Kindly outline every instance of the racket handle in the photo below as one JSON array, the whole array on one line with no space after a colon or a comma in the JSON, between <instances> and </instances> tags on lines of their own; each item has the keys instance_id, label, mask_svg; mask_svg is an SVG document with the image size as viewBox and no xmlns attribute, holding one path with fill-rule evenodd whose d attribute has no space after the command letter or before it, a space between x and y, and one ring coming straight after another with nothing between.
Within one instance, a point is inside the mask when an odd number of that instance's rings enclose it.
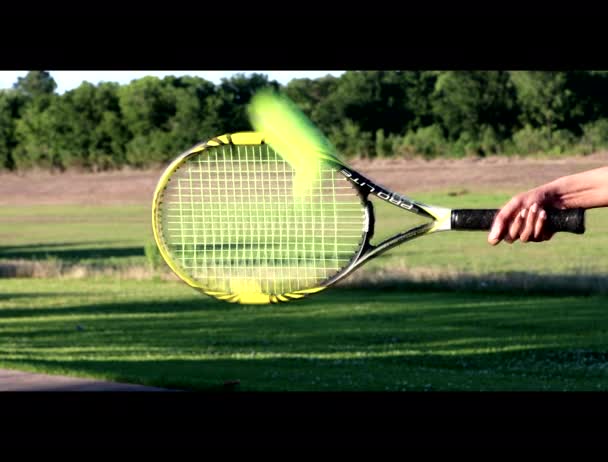
<instances>
[{"instance_id":1,"label":"racket handle","mask_svg":"<svg viewBox=\"0 0 608 462\"><path fill-rule=\"evenodd\" d=\"M498 210L480 209L454 209L451 214L451 229L456 230L490 230ZM582 235L585 231L585 209L579 208L562 210L556 209L547 209L547 223L548 229L554 232L568 232Z\"/></svg>"}]
</instances>

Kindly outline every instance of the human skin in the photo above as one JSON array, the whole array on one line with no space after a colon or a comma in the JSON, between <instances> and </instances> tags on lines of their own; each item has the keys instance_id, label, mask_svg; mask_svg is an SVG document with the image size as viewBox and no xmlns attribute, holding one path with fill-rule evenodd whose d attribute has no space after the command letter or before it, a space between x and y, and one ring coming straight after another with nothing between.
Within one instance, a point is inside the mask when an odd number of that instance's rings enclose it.
<instances>
[{"instance_id":1,"label":"human skin","mask_svg":"<svg viewBox=\"0 0 608 462\"><path fill-rule=\"evenodd\" d=\"M500 210L495 219L488 235L488 242L492 245L496 245L502 241L512 243L518 240L522 242L542 242L550 239L554 234L545 228L547 208L563 209L578 208L588 209L608 206L608 167L602 167L571 175L565 176L512 197Z\"/></svg>"}]
</instances>

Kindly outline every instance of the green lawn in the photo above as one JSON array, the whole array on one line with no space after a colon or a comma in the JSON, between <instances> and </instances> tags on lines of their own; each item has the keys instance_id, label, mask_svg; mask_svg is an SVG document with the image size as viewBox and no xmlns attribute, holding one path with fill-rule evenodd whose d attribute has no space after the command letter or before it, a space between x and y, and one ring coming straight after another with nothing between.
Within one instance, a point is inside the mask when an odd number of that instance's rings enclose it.
<instances>
[{"instance_id":1,"label":"green lawn","mask_svg":"<svg viewBox=\"0 0 608 462\"><path fill-rule=\"evenodd\" d=\"M144 243L153 241L150 206L138 205L108 206L95 206L67 205L56 206L0 207L0 259L44 260L50 258L55 258L66 262L99 265L112 265L145 264Z\"/></svg>"},{"instance_id":2,"label":"green lawn","mask_svg":"<svg viewBox=\"0 0 608 462\"><path fill-rule=\"evenodd\" d=\"M240 380L239 390L608 390L608 283L608 210L589 210L585 236L561 234L548 243L488 246L485 232L448 232L425 237L396 248L356 272L385 278L402 271L475 275L480 285L493 274L502 274L507 281L521 274L549 294L501 290L439 290L453 287L404 281L383 288L362 284L360 288L333 288L308 299L279 306L242 306L225 304L195 292L182 283L150 279L140 281L106 277L88 277L80 279L0 279L0 367L83 376L195 390L222 389L223 381ZM0 211L0 260L52 260L111 268L146 264L144 245L152 241L149 205L135 206L71 206L3 207ZM469 193L455 197L446 193L416 195L421 201L446 207L497 208L509 198L508 194ZM412 225L418 218L392 207L378 206L378 239ZM600 289L589 296L576 295L571 289L577 277L598 277ZM564 275L550 286L544 277Z\"/></svg>"},{"instance_id":3,"label":"green lawn","mask_svg":"<svg viewBox=\"0 0 608 462\"><path fill-rule=\"evenodd\" d=\"M145 264L144 245L152 241L150 206L70 206L4 207L0 210L0 260L12 259L43 260L50 257L73 263L115 266ZM560 233L550 243L489 246L486 242L486 232L451 232L434 234L403 245L369 263L363 270L372 272L384 268L400 268L473 273L478 274L520 272L547 274L608 274L608 209L598 209L587 211L587 233L583 236ZM455 197L444 194L416 194L417 199L433 204L457 208L487 208L500 207L510 196L506 194L470 193ZM376 240L387 237L420 221L417 216L381 202L377 205L377 223Z\"/></svg>"},{"instance_id":4,"label":"green lawn","mask_svg":"<svg viewBox=\"0 0 608 462\"><path fill-rule=\"evenodd\" d=\"M275 306L248 306L219 303L175 282L144 281L3 279L0 289L0 367L84 376L194 390L222 389L224 381L240 380L239 390L608 390L608 296L532 296L453 292L354 290L336 289L300 302Z\"/></svg>"},{"instance_id":5,"label":"green lawn","mask_svg":"<svg viewBox=\"0 0 608 462\"><path fill-rule=\"evenodd\" d=\"M479 274L517 272L527 272L543 274L608 274L608 209L592 209L586 213L586 232L583 236L566 233L557 233L550 242L524 244L520 242L510 245L502 243L494 248L487 243L487 233L474 231L448 232L433 234L404 244L393 249L388 253L369 263L370 267L404 266L410 268L432 268L438 271L447 270ZM456 197L440 194L422 194L415 197L425 203L452 208L500 208L510 196L502 194L490 194L470 193ZM377 227L376 240L380 240L393 234L404 227L407 228L420 221L416 215L393 212L394 207L382 202L377 207Z\"/></svg>"}]
</instances>

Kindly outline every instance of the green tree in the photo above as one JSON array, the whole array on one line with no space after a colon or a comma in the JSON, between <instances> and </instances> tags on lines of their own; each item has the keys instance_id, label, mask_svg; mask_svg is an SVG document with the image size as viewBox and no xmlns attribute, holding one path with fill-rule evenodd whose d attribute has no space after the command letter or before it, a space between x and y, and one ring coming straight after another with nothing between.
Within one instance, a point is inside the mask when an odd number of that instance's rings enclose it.
<instances>
[{"instance_id":1,"label":"green tree","mask_svg":"<svg viewBox=\"0 0 608 462\"><path fill-rule=\"evenodd\" d=\"M329 75L324 77L313 79L305 78L293 79L287 84L283 90L288 97L297 104L300 109L324 132L330 132L332 122L335 122L334 114L332 114L332 108L325 104L326 100L331 96L336 89L339 79L333 76Z\"/></svg>"},{"instance_id":2,"label":"green tree","mask_svg":"<svg viewBox=\"0 0 608 462\"><path fill-rule=\"evenodd\" d=\"M481 140L484 133L488 133L488 127L495 136L503 139L509 136L517 123L518 109L515 88L511 82L508 73L503 71L447 71L438 74L433 95L433 112L443 128L449 139L455 141L464 137L471 140Z\"/></svg>"},{"instance_id":3,"label":"green tree","mask_svg":"<svg viewBox=\"0 0 608 462\"><path fill-rule=\"evenodd\" d=\"M25 77L19 77L17 81L13 86L13 88L23 93L29 97L34 98L45 95L50 95L54 93L57 87L56 83L48 71L29 71Z\"/></svg>"},{"instance_id":4,"label":"green tree","mask_svg":"<svg viewBox=\"0 0 608 462\"><path fill-rule=\"evenodd\" d=\"M14 160L13 153L17 145L16 128L16 122L25 103L24 98L14 90L0 90L0 169L14 169L15 165Z\"/></svg>"},{"instance_id":5,"label":"green tree","mask_svg":"<svg viewBox=\"0 0 608 462\"><path fill-rule=\"evenodd\" d=\"M344 156L361 157L372 157L376 154L375 150L374 141L371 133L362 131L359 125L349 119L345 119L340 125L332 126L331 132L328 133L329 139L339 152Z\"/></svg>"},{"instance_id":6,"label":"green tree","mask_svg":"<svg viewBox=\"0 0 608 462\"><path fill-rule=\"evenodd\" d=\"M307 82L307 85L288 85L287 91L289 95L294 95L311 107L310 114L312 118L324 132L333 134L336 139L342 139L345 133L357 134L365 139L370 139L376 148L371 150L380 155L390 155L398 137L403 136L408 130L432 123L434 117L430 100L436 78L435 73L423 71L348 71L339 78L333 78L325 93L316 92L322 96L316 99L308 96L315 87L314 82ZM341 141L348 154L369 152L368 142L357 143L353 140L347 146Z\"/></svg>"},{"instance_id":7,"label":"green tree","mask_svg":"<svg viewBox=\"0 0 608 462\"><path fill-rule=\"evenodd\" d=\"M59 98L57 103L49 108L53 126L57 134L54 148L64 167L76 165L91 168L106 168L123 165L124 161L124 146L128 139L126 130L121 117L118 94L119 86L114 83L102 83L98 87L84 81L78 88L67 92Z\"/></svg>"},{"instance_id":8,"label":"green tree","mask_svg":"<svg viewBox=\"0 0 608 462\"><path fill-rule=\"evenodd\" d=\"M562 126L573 133L578 136L582 136L584 131L583 126L589 123L608 117L608 93L606 90L608 87L608 72L604 71L570 71L565 73L566 77L565 87L572 92L572 97L566 111Z\"/></svg>"},{"instance_id":9,"label":"green tree","mask_svg":"<svg viewBox=\"0 0 608 462\"><path fill-rule=\"evenodd\" d=\"M433 110L432 99L438 74L436 71L405 71L400 73L402 77L405 94L405 103L407 110L407 119L403 129L403 133L433 124L435 120Z\"/></svg>"},{"instance_id":10,"label":"green tree","mask_svg":"<svg viewBox=\"0 0 608 462\"><path fill-rule=\"evenodd\" d=\"M156 130L168 130L171 117L175 115L175 95L172 90L171 79L164 80L151 76L132 81L129 85L121 86L119 94L119 104L127 127L134 135L147 134Z\"/></svg>"},{"instance_id":11,"label":"green tree","mask_svg":"<svg viewBox=\"0 0 608 462\"><path fill-rule=\"evenodd\" d=\"M249 76L242 74L237 74L229 78L224 78L221 82L214 94L210 96L207 104L208 116L208 122L207 127L214 130L216 135L226 133L242 131L248 131L252 129L248 116L246 108L253 95L260 89L268 87L278 90L281 86L275 81L269 81L267 75L263 74L254 73Z\"/></svg>"},{"instance_id":12,"label":"green tree","mask_svg":"<svg viewBox=\"0 0 608 462\"><path fill-rule=\"evenodd\" d=\"M113 83L103 83L98 86L93 96L93 103L97 110L92 114L93 128L89 142L88 150L91 164L98 168L107 168L124 165L126 161L125 157L126 151L125 147L130 138L123 119L119 102L119 95L120 85Z\"/></svg>"},{"instance_id":13,"label":"green tree","mask_svg":"<svg viewBox=\"0 0 608 462\"><path fill-rule=\"evenodd\" d=\"M176 96L173 85L173 78L170 77L162 80L155 77L144 77L120 88L119 95L119 103L124 122L130 138L126 145L126 158L129 163L138 166L144 166L156 162L164 161L175 155L175 149L171 142L171 120L176 113Z\"/></svg>"},{"instance_id":14,"label":"green tree","mask_svg":"<svg viewBox=\"0 0 608 462\"><path fill-rule=\"evenodd\" d=\"M334 90L324 102L327 125L339 126L344 119L349 119L358 125L362 132L375 133L381 128L386 135L394 133L403 133L408 123L414 118L406 103L406 96L405 81L401 72L385 71L348 71L341 76Z\"/></svg>"},{"instance_id":15,"label":"green tree","mask_svg":"<svg viewBox=\"0 0 608 462\"><path fill-rule=\"evenodd\" d=\"M46 104L42 107L34 101L26 104L20 118L16 121L15 134L17 145L13 152L13 159L15 167L19 169L31 167L54 168L62 168L60 158L57 154L57 139L59 135L56 125L57 116L54 112L53 106L57 104L59 97L55 95L47 95Z\"/></svg>"},{"instance_id":16,"label":"green tree","mask_svg":"<svg viewBox=\"0 0 608 462\"><path fill-rule=\"evenodd\" d=\"M18 91L21 95L25 97L29 104L37 104L39 112L43 110L51 103L52 97L56 95L55 91L57 87L56 83L48 71L30 71L23 77L19 77L13 88Z\"/></svg>"},{"instance_id":17,"label":"green tree","mask_svg":"<svg viewBox=\"0 0 608 462\"><path fill-rule=\"evenodd\" d=\"M62 95L51 95L43 108L34 100L28 105L16 125L16 135L19 145L15 151L16 155L15 162L18 167L44 166L63 169L77 166L94 169L115 167L124 164L124 146L127 140L127 134L121 119L118 96L118 85L113 83L104 83L97 86L85 82L77 88Z\"/></svg>"},{"instance_id":18,"label":"green tree","mask_svg":"<svg viewBox=\"0 0 608 462\"><path fill-rule=\"evenodd\" d=\"M176 94L175 98L176 112L170 122L173 140L177 150L184 150L199 141L218 135L216 129L216 122L210 115L214 113L209 109L210 99L216 92L216 88L213 83L198 77L182 77L173 81Z\"/></svg>"},{"instance_id":19,"label":"green tree","mask_svg":"<svg viewBox=\"0 0 608 462\"><path fill-rule=\"evenodd\" d=\"M565 121L577 112L575 93L568 86L568 73L564 72L530 71L515 71L510 73L511 79L515 86L517 93L517 99L522 111L522 123L534 126L545 126L550 133L557 128L563 128Z\"/></svg>"}]
</instances>

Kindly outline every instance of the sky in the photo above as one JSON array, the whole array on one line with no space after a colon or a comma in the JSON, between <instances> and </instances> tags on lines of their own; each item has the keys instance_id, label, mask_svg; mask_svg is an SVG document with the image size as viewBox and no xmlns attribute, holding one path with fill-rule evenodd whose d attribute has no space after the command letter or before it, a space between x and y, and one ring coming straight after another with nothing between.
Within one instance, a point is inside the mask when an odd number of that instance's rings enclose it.
<instances>
[{"instance_id":1,"label":"sky","mask_svg":"<svg viewBox=\"0 0 608 462\"><path fill-rule=\"evenodd\" d=\"M117 82L121 84L127 84L132 80L148 76L156 76L160 78L171 75L178 77L185 75L198 76L215 83L219 83L221 79L239 73L250 74L255 72L268 75L270 80L275 80L282 84L286 84L294 78L318 78L328 74L336 76L340 75L345 71L54 71L50 70L50 74L57 84L56 92L60 94L77 87L84 81L97 85L101 82ZM26 75L28 71L0 71L0 89L11 88L18 78Z\"/></svg>"}]
</instances>

